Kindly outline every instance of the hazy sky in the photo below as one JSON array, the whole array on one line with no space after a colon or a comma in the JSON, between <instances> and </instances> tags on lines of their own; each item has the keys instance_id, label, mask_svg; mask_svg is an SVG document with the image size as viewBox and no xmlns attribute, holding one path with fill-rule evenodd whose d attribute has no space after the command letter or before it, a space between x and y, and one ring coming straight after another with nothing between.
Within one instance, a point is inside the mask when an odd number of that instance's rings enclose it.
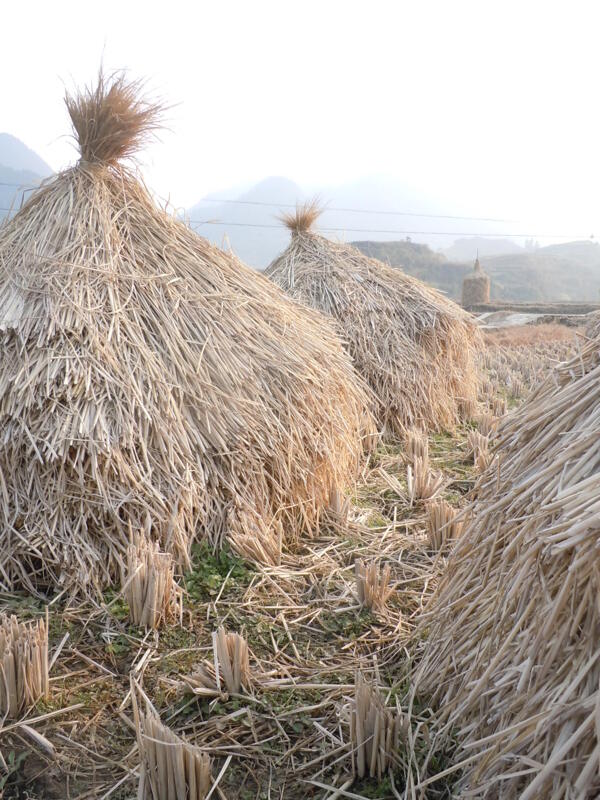
<instances>
[{"instance_id":1,"label":"hazy sky","mask_svg":"<svg viewBox=\"0 0 600 800\"><path fill-rule=\"evenodd\" d=\"M527 220L551 230L568 227L568 233L599 236L600 136L598 97L600 86L600 13L596 2L416 0L317 0L251 0L225 0L161 3L104 0L100 3L55 1L4 4L0 60L3 78L0 129L18 136L57 169L75 160L63 99L64 89L92 79L103 56L105 69L128 68L133 76L147 78L149 87L171 105L168 132L143 155L142 164L148 183L177 206L188 206L208 192L278 174L305 185L343 182L374 173L391 174L452 200L473 215L498 215Z\"/></svg>"}]
</instances>

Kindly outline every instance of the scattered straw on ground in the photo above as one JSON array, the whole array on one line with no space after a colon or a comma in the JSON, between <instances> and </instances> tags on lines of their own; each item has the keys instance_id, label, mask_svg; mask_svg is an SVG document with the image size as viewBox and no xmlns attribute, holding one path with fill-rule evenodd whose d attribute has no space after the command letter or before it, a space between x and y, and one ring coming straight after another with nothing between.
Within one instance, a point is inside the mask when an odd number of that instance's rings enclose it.
<instances>
[{"instance_id":1,"label":"scattered straw on ground","mask_svg":"<svg viewBox=\"0 0 600 800\"><path fill-rule=\"evenodd\" d=\"M213 779L227 765L213 796L252 800L267 790L276 798L328 798L338 790L360 797L394 797L392 785L399 791L410 760L403 748L386 750L360 779L356 728L352 728L359 673L374 689L381 722L369 721L405 743L411 740L400 699L405 695L410 659L406 648L444 560L427 544L427 508L419 501L411 508L406 481L406 458L398 447L380 447L358 486L346 520L324 519L317 537L284 549L279 566L260 566L246 562L228 550L217 557L204 545L195 546L185 582L183 623L151 632L131 625L128 606L119 592L107 593L102 607L53 605L50 610L52 672L50 697L30 713L30 726L53 744L54 757L32 744L19 725L0 732L1 751L30 752L10 777L10 786L26 786L35 798L131 798L140 780L140 755L136 743L130 692L130 675L141 686L160 716L160 725L213 759ZM431 440L429 451L433 468L446 471L448 501L459 508L473 477L463 440L440 435ZM357 587L356 562L377 566L379 582L371 580L376 601L369 610ZM0 605L25 617L44 614L43 604L23 595L0 597ZM228 688L222 664L229 665L234 683ZM372 749L363 736L363 755L372 757ZM227 648L219 647L219 637L227 639ZM221 672L220 685L215 680L216 667ZM238 660L240 681L234 680Z\"/></svg>"}]
</instances>

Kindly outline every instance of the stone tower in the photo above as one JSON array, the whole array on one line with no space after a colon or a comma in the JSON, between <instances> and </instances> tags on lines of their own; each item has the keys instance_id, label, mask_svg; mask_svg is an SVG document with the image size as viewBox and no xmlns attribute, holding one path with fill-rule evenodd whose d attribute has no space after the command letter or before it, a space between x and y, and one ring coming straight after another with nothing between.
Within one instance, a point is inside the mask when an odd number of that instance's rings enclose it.
<instances>
[{"instance_id":1,"label":"stone tower","mask_svg":"<svg viewBox=\"0 0 600 800\"><path fill-rule=\"evenodd\" d=\"M482 269L477 255L473 271L464 277L462 288L462 304L464 308L470 308L476 305L489 303L490 299L490 278Z\"/></svg>"}]
</instances>

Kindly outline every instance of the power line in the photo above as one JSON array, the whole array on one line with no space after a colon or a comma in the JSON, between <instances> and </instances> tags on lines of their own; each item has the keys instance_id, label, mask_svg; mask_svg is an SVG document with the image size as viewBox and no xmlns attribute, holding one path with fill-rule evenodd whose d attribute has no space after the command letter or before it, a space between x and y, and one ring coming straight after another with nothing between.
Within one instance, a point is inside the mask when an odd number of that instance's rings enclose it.
<instances>
[{"instance_id":1,"label":"power line","mask_svg":"<svg viewBox=\"0 0 600 800\"><path fill-rule=\"evenodd\" d=\"M358 208L325 206L323 210L328 211L393 216L402 216L437 219L462 220L507 223L514 223L518 220L486 217L422 213L410 211L381 210ZM234 199L224 199L212 200L208 198L203 198L197 202L216 204L234 204L280 208L297 208L296 204L274 202ZM26 189L36 189L38 185L19 184L7 182L0 182L0 186L5 186Z\"/></svg>"},{"instance_id":2,"label":"power line","mask_svg":"<svg viewBox=\"0 0 600 800\"><path fill-rule=\"evenodd\" d=\"M34 184L30 185L26 184L19 184L8 182L0 182L0 186L11 187L21 189L24 191L40 188L40 184Z\"/></svg>"},{"instance_id":3,"label":"power line","mask_svg":"<svg viewBox=\"0 0 600 800\"><path fill-rule=\"evenodd\" d=\"M569 234L521 233L513 233L495 232L491 233L479 232L437 231L357 228L331 227L323 226L319 230L330 232L383 234L404 236L409 235L430 235L488 237L500 238L567 239L578 240L590 238ZM286 226L280 224L231 222L216 220L187 220L192 225L214 225L271 229L280 229ZM5 212L9 213L16 210L8 208L0 208L0 212Z\"/></svg>"},{"instance_id":4,"label":"power line","mask_svg":"<svg viewBox=\"0 0 600 800\"><path fill-rule=\"evenodd\" d=\"M383 229L318 226L320 230L329 232L398 235L404 236L409 235L477 236L484 237L563 239L586 239L591 237L575 236L571 234L555 234L535 233L473 232ZM381 211L371 211L364 209L340 208L332 208L328 210L345 212L413 216L446 219L505 222L509 220L479 217L462 217L447 215L425 215L409 212ZM214 225L268 229L281 229L284 224L250 223L216 220L187 220L192 225ZM220 202L295 208L293 204L278 204L259 201L224 200ZM22 187L27 186L8 182L0 182L0 186ZM12 213L15 208L0 208L0 212ZM28 188L38 188L36 185ZM207 200L201 202L213 202Z\"/></svg>"},{"instance_id":5,"label":"power line","mask_svg":"<svg viewBox=\"0 0 600 800\"><path fill-rule=\"evenodd\" d=\"M322 211L330 211L350 213L361 213L377 215L406 216L424 218L480 221L491 222L514 223L518 220L497 218L440 214L434 214L414 212L390 210L381 210L358 208L335 207L326 205ZM296 209L296 204L234 199L220 199L212 200L208 198L203 198L198 202L209 203L216 205L223 203L248 205Z\"/></svg>"},{"instance_id":6,"label":"power line","mask_svg":"<svg viewBox=\"0 0 600 800\"><path fill-rule=\"evenodd\" d=\"M585 239L590 238L567 234L523 233L512 233L496 232L492 233L470 232L444 231L381 229L359 228L347 228L319 226L321 231L349 233L372 233L402 235L436 235L459 236L473 236L503 238L528 238ZM189 220L189 224L202 225L215 225L245 227L281 229L284 225L234 222L215 220Z\"/></svg>"},{"instance_id":7,"label":"power line","mask_svg":"<svg viewBox=\"0 0 600 800\"><path fill-rule=\"evenodd\" d=\"M320 230L331 232L384 234L389 235L434 235L521 238L565 239L586 239L590 237L575 236L568 234L512 233L496 232L492 233L445 231L401 230L319 226ZM325 207L325 210L348 213L360 213L391 216L406 216L419 218L514 223L516 220L498 218L418 213L414 212L337 207ZM284 208L297 208L295 204L233 199L212 200L204 197L200 202L217 204L221 203ZM203 225L209 224L214 225L276 229L281 228L281 224L230 222L218 220L189 220L190 224ZM0 186L29 189L39 188L38 185L19 184L8 182L0 182ZM9 212L14 209L0 208L0 211Z\"/></svg>"}]
</instances>

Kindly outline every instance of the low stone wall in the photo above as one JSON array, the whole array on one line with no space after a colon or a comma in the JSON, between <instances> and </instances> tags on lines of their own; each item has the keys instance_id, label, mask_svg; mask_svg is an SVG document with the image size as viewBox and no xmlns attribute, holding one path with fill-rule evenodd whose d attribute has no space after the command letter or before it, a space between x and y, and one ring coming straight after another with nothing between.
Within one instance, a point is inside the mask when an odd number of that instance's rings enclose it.
<instances>
[{"instance_id":1,"label":"low stone wall","mask_svg":"<svg viewBox=\"0 0 600 800\"><path fill-rule=\"evenodd\" d=\"M567 302L547 303L513 303L500 301L496 302L492 302L483 304L476 304L468 307L467 310L476 313L480 313L500 311L509 311L517 313L530 314L559 315L560 316L583 315L600 310L600 303Z\"/></svg>"}]
</instances>

